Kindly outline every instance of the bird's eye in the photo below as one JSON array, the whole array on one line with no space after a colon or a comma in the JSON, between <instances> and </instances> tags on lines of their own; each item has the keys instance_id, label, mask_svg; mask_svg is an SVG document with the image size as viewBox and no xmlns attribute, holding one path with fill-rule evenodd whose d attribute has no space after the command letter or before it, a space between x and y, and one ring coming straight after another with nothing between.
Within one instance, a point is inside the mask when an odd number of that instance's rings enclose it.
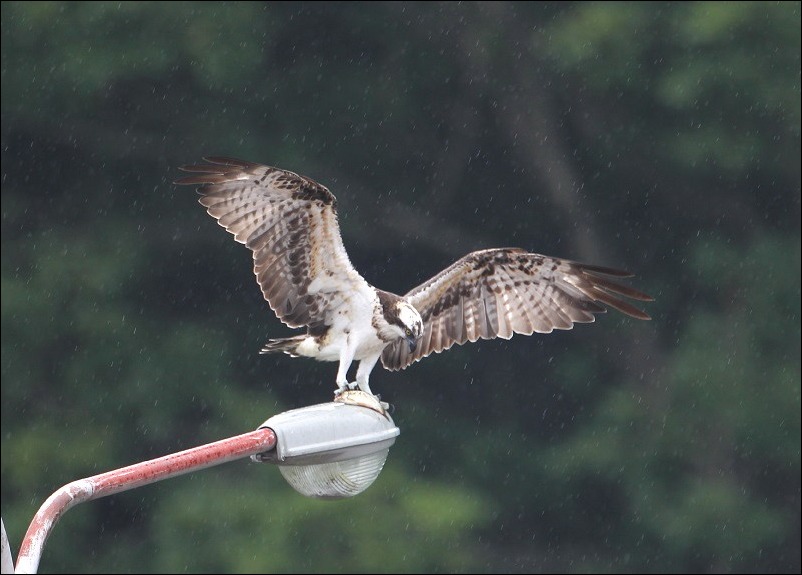
<instances>
[{"instance_id":1,"label":"bird's eye","mask_svg":"<svg viewBox=\"0 0 802 575\"><path fill-rule=\"evenodd\" d=\"M405 328L405 332L406 336L410 336L412 332L411 332L410 328Z\"/></svg>"}]
</instances>

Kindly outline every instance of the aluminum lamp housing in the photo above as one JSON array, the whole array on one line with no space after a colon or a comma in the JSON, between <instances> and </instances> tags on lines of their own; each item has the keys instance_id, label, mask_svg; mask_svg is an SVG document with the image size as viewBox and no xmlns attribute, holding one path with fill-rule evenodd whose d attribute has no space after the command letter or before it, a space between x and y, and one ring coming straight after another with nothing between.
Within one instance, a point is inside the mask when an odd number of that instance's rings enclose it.
<instances>
[{"instance_id":1,"label":"aluminum lamp housing","mask_svg":"<svg viewBox=\"0 0 802 575\"><path fill-rule=\"evenodd\" d=\"M390 448L400 432L381 403L372 396L361 391L345 392L333 402L288 411L271 417L260 428L271 428L277 436L276 449L251 457L255 461L277 464L282 474L295 490L309 498L336 499L354 496L368 488L375 480L382 469Z\"/></svg>"}]
</instances>

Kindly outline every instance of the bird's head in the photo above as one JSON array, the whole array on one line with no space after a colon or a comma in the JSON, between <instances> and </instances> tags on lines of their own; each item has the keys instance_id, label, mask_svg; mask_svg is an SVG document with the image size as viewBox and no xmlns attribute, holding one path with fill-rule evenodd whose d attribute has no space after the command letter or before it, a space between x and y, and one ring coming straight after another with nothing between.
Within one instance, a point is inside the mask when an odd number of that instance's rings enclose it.
<instances>
[{"instance_id":1,"label":"bird's head","mask_svg":"<svg viewBox=\"0 0 802 575\"><path fill-rule=\"evenodd\" d=\"M398 320L396 326L400 332L400 337L404 338L408 343L410 352L414 352L417 346L417 343L423 333L423 322L419 312L416 308L406 301L401 300L396 303L397 309L397 316Z\"/></svg>"}]
</instances>

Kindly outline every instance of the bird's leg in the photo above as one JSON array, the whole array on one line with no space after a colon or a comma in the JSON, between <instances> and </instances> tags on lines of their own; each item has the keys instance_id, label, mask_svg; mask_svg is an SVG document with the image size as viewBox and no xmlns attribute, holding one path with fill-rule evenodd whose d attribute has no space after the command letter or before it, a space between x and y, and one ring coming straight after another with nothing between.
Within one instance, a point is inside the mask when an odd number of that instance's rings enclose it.
<instances>
[{"instance_id":1,"label":"bird's leg","mask_svg":"<svg viewBox=\"0 0 802 575\"><path fill-rule=\"evenodd\" d=\"M374 395L370 389L368 382L370 373L376 364L381 354L379 353L375 357L362 360L359 365L356 376L356 382L360 390L374 396L379 402L382 407L385 411L390 411L393 409L390 404L381 400L381 396L377 394Z\"/></svg>"},{"instance_id":2,"label":"bird's leg","mask_svg":"<svg viewBox=\"0 0 802 575\"><path fill-rule=\"evenodd\" d=\"M349 343L340 351L339 365L336 379L337 389L335 392L335 398L346 391L356 389L356 383L349 384L347 380L347 373L353 360L356 348Z\"/></svg>"},{"instance_id":3,"label":"bird's leg","mask_svg":"<svg viewBox=\"0 0 802 575\"><path fill-rule=\"evenodd\" d=\"M373 395L369 386L369 377L372 370L376 364L381 354L377 354L375 357L371 357L361 360L356 375L356 383L359 389L369 394Z\"/></svg>"}]
</instances>

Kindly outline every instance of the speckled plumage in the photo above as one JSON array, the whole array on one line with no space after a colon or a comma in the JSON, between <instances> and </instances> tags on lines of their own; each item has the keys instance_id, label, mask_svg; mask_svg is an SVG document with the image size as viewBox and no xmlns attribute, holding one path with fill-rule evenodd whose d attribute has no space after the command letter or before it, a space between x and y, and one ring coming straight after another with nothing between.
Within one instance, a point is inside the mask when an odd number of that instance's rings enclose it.
<instances>
[{"instance_id":1,"label":"speckled plumage","mask_svg":"<svg viewBox=\"0 0 802 575\"><path fill-rule=\"evenodd\" d=\"M652 297L612 280L632 276L626 272L530 253L518 248L489 249L470 253L402 297L374 288L353 268L342 242L337 219L336 198L327 188L310 179L285 170L229 158L209 157L206 164L181 167L195 174L180 179L175 183L199 185L200 203L224 227L253 252L255 275L266 300L281 321L293 328L307 327L307 334L271 341L262 349L264 353L278 351L328 361L339 361L337 378L338 394L349 387L345 376L352 361L360 361L355 384L369 393L368 376L380 357L386 369L399 370L429 355L469 341L522 334L548 333L555 329L571 329L574 323L591 322L609 306L637 319L650 319L648 315L622 298L651 302Z\"/></svg>"}]
</instances>

